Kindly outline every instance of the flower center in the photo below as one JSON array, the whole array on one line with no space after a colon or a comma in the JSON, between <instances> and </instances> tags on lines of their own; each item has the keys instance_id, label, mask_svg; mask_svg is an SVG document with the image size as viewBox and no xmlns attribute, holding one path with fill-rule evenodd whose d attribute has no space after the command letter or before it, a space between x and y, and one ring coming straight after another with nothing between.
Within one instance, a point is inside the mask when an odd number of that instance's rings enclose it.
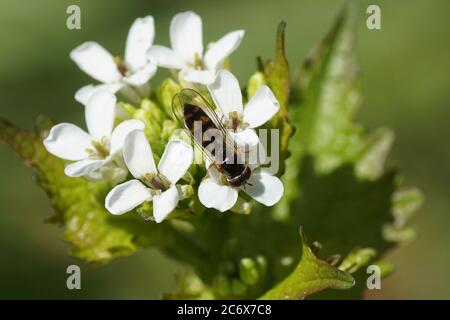
<instances>
[{"instance_id":1,"label":"flower center","mask_svg":"<svg viewBox=\"0 0 450 320\"><path fill-rule=\"evenodd\" d=\"M128 71L128 69L125 64L123 60L120 56L115 56L114 59L114 61L117 66L117 68L120 74L124 77L125 77Z\"/></svg>"},{"instance_id":2,"label":"flower center","mask_svg":"<svg viewBox=\"0 0 450 320\"><path fill-rule=\"evenodd\" d=\"M204 64L202 59L200 55L196 52L194 55L194 69L199 70L203 70L204 68Z\"/></svg>"},{"instance_id":3,"label":"flower center","mask_svg":"<svg viewBox=\"0 0 450 320\"><path fill-rule=\"evenodd\" d=\"M239 130L239 129L243 129L244 125L243 119L241 114L239 114L235 111L231 112L230 112L228 116L224 121L224 125L235 132Z\"/></svg>"},{"instance_id":4,"label":"flower center","mask_svg":"<svg viewBox=\"0 0 450 320\"><path fill-rule=\"evenodd\" d=\"M150 173L146 173L145 175L140 178L141 181L154 190L158 190L165 191L170 187L170 182L161 174L157 174L155 175Z\"/></svg>"},{"instance_id":5,"label":"flower center","mask_svg":"<svg viewBox=\"0 0 450 320\"><path fill-rule=\"evenodd\" d=\"M109 142L107 138L106 137L102 137L99 141L91 141L91 143L93 147L93 149L87 149L88 154L89 152L89 157L93 159L99 159L97 158L103 159L107 158L110 155L109 150Z\"/></svg>"}]
</instances>

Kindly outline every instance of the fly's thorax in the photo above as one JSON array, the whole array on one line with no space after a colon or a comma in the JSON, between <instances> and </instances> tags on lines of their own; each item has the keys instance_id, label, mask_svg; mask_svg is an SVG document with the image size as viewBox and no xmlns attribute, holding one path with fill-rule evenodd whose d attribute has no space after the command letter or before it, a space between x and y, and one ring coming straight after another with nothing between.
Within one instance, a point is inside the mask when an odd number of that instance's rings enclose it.
<instances>
[{"instance_id":1,"label":"fly's thorax","mask_svg":"<svg viewBox=\"0 0 450 320\"><path fill-rule=\"evenodd\" d=\"M199 107L193 104L186 103L184 106L183 113L185 122L188 129L196 141L201 147L206 148L211 142L213 140L218 141L215 139L220 131L209 116ZM215 137L212 139L210 138Z\"/></svg>"},{"instance_id":2,"label":"fly's thorax","mask_svg":"<svg viewBox=\"0 0 450 320\"><path fill-rule=\"evenodd\" d=\"M201 107L191 103L185 103L183 107L183 113L184 119L186 123L187 128L194 134L196 130L201 130L201 132L211 129L218 129L214 123Z\"/></svg>"},{"instance_id":3,"label":"fly's thorax","mask_svg":"<svg viewBox=\"0 0 450 320\"><path fill-rule=\"evenodd\" d=\"M165 191L170 188L170 182L161 174L157 174L147 173L139 179L149 187L154 190L158 190Z\"/></svg>"}]
</instances>

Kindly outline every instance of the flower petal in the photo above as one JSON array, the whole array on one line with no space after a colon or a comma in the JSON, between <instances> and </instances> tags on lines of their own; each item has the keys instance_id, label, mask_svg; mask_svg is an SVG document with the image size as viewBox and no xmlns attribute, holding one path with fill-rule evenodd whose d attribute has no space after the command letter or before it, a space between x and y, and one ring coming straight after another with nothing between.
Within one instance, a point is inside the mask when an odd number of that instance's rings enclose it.
<instances>
[{"instance_id":1,"label":"flower petal","mask_svg":"<svg viewBox=\"0 0 450 320\"><path fill-rule=\"evenodd\" d=\"M244 35L244 30L237 30L239 31L234 31L227 34L220 39L209 47L206 52L204 58L204 62L207 69L216 70L220 67L223 61L233 52L238 48Z\"/></svg>"},{"instance_id":2,"label":"flower petal","mask_svg":"<svg viewBox=\"0 0 450 320\"><path fill-rule=\"evenodd\" d=\"M85 42L71 51L70 56L73 61L77 64L80 69L95 79L101 82L108 83L117 81L121 79L121 75L117 68L112 55L96 42Z\"/></svg>"},{"instance_id":3,"label":"flower petal","mask_svg":"<svg viewBox=\"0 0 450 320\"><path fill-rule=\"evenodd\" d=\"M140 92L139 92L133 87L128 85L124 85L119 91L121 95L122 95L132 102L136 104L140 103L140 102L142 99Z\"/></svg>"},{"instance_id":4,"label":"flower petal","mask_svg":"<svg viewBox=\"0 0 450 320\"><path fill-rule=\"evenodd\" d=\"M97 90L101 90L106 89L107 85L101 84L103 85L96 85L91 84L84 86L77 90L74 97L76 101L84 105L86 105L86 104L89 99Z\"/></svg>"},{"instance_id":5,"label":"flower petal","mask_svg":"<svg viewBox=\"0 0 450 320\"><path fill-rule=\"evenodd\" d=\"M89 84L85 86L80 88L75 94L75 100L84 105L86 105L90 98L97 92L106 90L114 94L123 88L125 88L123 83L112 83L110 84L101 84L97 85ZM130 113L126 111L116 103L115 117L122 119L126 119L130 117Z\"/></svg>"},{"instance_id":6,"label":"flower petal","mask_svg":"<svg viewBox=\"0 0 450 320\"><path fill-rule=\"evenodd\" d=\"M156 168L151 147L147 139L143 130L133 130L126 136L125 141L123 147L123 154L125 162L132 175L137 179L142 178L145 174L152 173L157 173Z\"/></svg>"},{"instance_id":7,"label":"flower petal","mask_svg":"<svg viewBox=\"0 0 450 320\"><path fill-rule=\"evenodd\" d=\"M65 167L64 171L67 176L74 177L79 177L88 175L102 166L105 162L104 160L83 159L83 160L75 162L70 164Z\"/></svg>"},{"instance_id":8,"label":"flower petal","mask_svg":"<svg viewBox=\"0 0 450 320\"><path fill-rule=\"evenodd\" d=\"M157 45L153 45L148 51L147 55L149 60L155 62L159 66L171 69L183 69L187 66L182 57L179 56L176 52L169 48L163 46Z\"/></svg>"},{"instance_id":9,"label":"flower petal","mask_svg":"<svg viewBox=\"0 0 450 320\"><path fill-rule=\"evenodd\" d=\"M249 164L264 164L266 160L266 151L254 129L248 128L238 132L230 132L230 133L239 149L245 154L246 158L246 162Z\"/></svg>"},{"instance_id":10,"label":"flower petal","mask_svg":"<svg viewBox=\"0 0 450 320\"><path fill-rule=\"evenodd\" d=\"M153 76L156 73L157 69L156 65L152 63L148 63L139 69L129 76L125 77L124 80L127 83L133 86L140 86L148 82Z\"/></svg>"},{"instance_id":11,"label":"flower petal","mask_svg":"<svg viewBox=\"0 0 450 320\"><path fill-rule=\"evenodd\" d=\"M271 206L277 203L281 198L283 194L284 190L283 184L279 178L268 173L267 172L258 170L253 172L244 188L244 191L257 201L267 206Z\"/></svg>"},{"instance_id":12,"label":"flower petal","mask_svg":"<svg viewBox=\"0 0 450 320\"><path fill-rule=\"evenodd\" d=\"M143 185L140 181L136 180L130 180L115 187L109 192L105 200L105 206L107 210L111 213L115 215L119 215L130 211L142 203L151 200L152 198L151 194L149 189Z\"/></svg>"},{"instance_id":13,"label":"flower petal","mask_svg":"<svg viewBox=\"0 0 450 320\"><path fill-rule=\"evenodd\" d=\"M208 160L209 161L205 162L205 166L207 169L207 173L209 178L213 179L216 183L221 184L221 180L223 177L222 173L220 173L216 167Z\"/></svg>"},{"instance_id":14,"label":"flower petal","mask_svg":"<svg viewBox=\"0 0 450 320\"><path fill-rule=\"evenodd\" d=\"M193 159L193 150L191 146L184 142L179 140L173 140L168 142L163 154L158 165L158 172L162 174L174 185L186 172L189 168L192 163Z\"/></svg>"},{"instance_id":15,"label":"flower petal","mask_svg":"<svg viewBox=\"0 0 450 320\"><path fill-rule=\"evenodd\" d=\"M199 83L205 85L211 84L214 80L215 76L214 72L210 70L199 70L187 69L182 72L182 75L184 79L185 80L192 83Z\"/></svg>"},{"instance_id":16,"label":"flower petal","mask_svg":"<svg viewBox=\"0 0 450 320\"><path fill-rule=\"evenodd\" d=\"M135 19L129 31L127 38L125 53L125 60L128 66L131 67L132 71L135 71L143 67L147 62L147 51L152 45L154 40L155 32L154 21L153 17L149 15L145 17Z\"/></svg>"},{"instance_id":17,"label":"flower petal","mask_svg":"<svg viewBox=\"0 0 450 320\"><path fill-rule=\"evenodd\" d=\"M273 117L279 110L280 106L278 101L271 90L266 86L260 88L246 105L244 109L244 122L248 123L251 128L259 127Z\"/></svg>"},{"instance_id":18,"label":"flower petal","mask_svg":"<svg viewBox=\"0 0 450 320\"><path fill-rule=\"evenodd\" d=\"M114 154L122 149L127 135L134 130L138 130L139 129L144 130L145 125L142 121L133 119L125 120L115 127L111 135L110 148L110 154Z\"/></svg>"},{"instance_id":19,"label":"flower petal","mask_svg":"<svg viewBox=\"0 0 450 320\"><path fill-rule=\"evenodd\" d=\"M63 159L75 161L81 160L90 156L86 149L92 148L91 139L87 133L75 125L67 123L62 123L52 127L48 136L43 142L44 146L46 147L47 151L56 156Z\"/></svg>"},{"instance_id":20,"label":"flower petal","mask_svg":"<svg viewBox=\"0 0 450 320\"><path fill-rule=\"evenodd\" d=\"M217 107L219 108L223 115L227 116L231 112L236 112L239 114L241 114L243 110L242 101L242 94L240 89L238 80L234 76L230 71L224 70L220 70L216 75L214 82L208 85L208 89Z\"/></svg>"},{"instance_id":21,"label":"flower petal","mask_svg":"<svg viewBox=\"0 0 450 320\"><path fill-rule=\"evenodd\" d=\"M91 84L84 86L78 90L77 91L74 96L75 100L84 105L86 105L88 100L90 99L95 92L99 91L106 90L114 94L123 86L121 83L114 83L112 84L105 84L95 85Z\"/></svg>"},{"instance_id":22,"label":"flower petal","mask_svg":"<svg viewBox=\"0 0 450 320\"><path fill-rule=\"evenodd\" d=\"M259 138L255 131L256 130L250 129L252 128L248 128L241 131L235 132L230 131L230 134L238 145L247 146L254 146L258 144L259 142Z\"/></svg>"},{"instance_id":23,"label":"flower petal","mask_svg":"<svg viewBox=\"0 0 450 320\"><path fill-rule=\"evenodd\" d=\"M194 64L196 54L202 59L203 49L202 19L197 14L191 11L179 13L172 18L170 28L170 35L171 45L174 51L186 61L191 64Z\"/></svg>"},{"instance_id":24,"label":"flower petal","mask_svg":"<svg viewBox=\"0 0 450 320\"><path fill-rule=\"evenodd\" d=\"M116 99L115 95L106 90L102 90L94 93L88 101L85 108L85 117L88 130L92 138L96 140L99 140L104 137L109 138L113 127L114 123L116 104Z\"/></svg>"},{"instance_id":25,"label":"flower petal","mask_svg":"<svg viewBox=\"0 0 450 320\"><path fill-rule=\"evenodd\" d=\"M139 103L141 102L143 97L150 97L151 91L151 87L149 82L147 82L141 85L135 85L134 88L137 92L138 91L140 96L138 102ZM155 67L157 66L155 65L154 65Z\"/></svg>"},{"instance_id":26,"label":"flower petal","mask_svg":"<svg viewBox=\"0 0 450 320\"><path fill-rule=\"evenodd\" d=\"M115 184L122 182L127 178L129 172L125 165L122 155L107 157L104 162L99 168L95 170L90 172L89 174L85 176L86 179L96 181L103 180L103 181L107 180Z\"/></svg>"},{"instance_id":27,"label":"flower petal","mask_svg":"<svg viewBox=\"0 0 450 320\"><path fill-rule=\"evenodd\" d=\"M237 200L238 196L238 191L232 187L220 184L213 179L208 177L201 182L198 191L198 196L200 201L205 207L210 208L214 208L222 212L226 211L233 207Z\"/></svg>"},{"instance_id":28,"label":"flower petal","mask_svg":"<svg viewBox=\"0 0 450 320\"><path fill-rule=\"evenodd\" d=\"M175 209L178 203L179 199L179 195L175 184L168 189L160 194L153 196L153 215L156 222L159 223L163 221L167 216L170 213Z\"/></svg>"}]
</instances>

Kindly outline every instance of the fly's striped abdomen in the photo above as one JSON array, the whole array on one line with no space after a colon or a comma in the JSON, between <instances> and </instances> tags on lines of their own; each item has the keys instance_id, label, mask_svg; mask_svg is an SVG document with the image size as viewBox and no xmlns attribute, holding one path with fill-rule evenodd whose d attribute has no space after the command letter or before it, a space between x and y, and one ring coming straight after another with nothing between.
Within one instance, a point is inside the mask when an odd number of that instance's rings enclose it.
<instances>
[{"instance_id":1,"label":"fly's striped abdomen","mask_svg":"<svg viewBox=\"0 0 450 320\"><path fill-rule=\"evenodd\" d=\"M204 111L201 107L186 102L184 105L183 112L186 125L190 131L197 143L201 145L206 150L211 153L212 157L218 158L216 163L225 162L227 153L227 146L225 142L225 138L222 133L222 132L212 120ZM199 133L194 131L199 130Z\"/></svg>"},{"instance_id":2,"label":"fly's striped abdomen","mask_svg":"<svg viewBox=\"0 0 450 320\"><path fill-rule=\"evenodd\" d=\"M245 184L251 175L251 171L247 164L242 164L241 159L239 155L237 146L227 130L223 125L220 119L206 99L193 89L184 89L173 97L172 108L176 118L182 127L187 131L215 168L225 176L229 184L237 187Z\"/></svg>"}]
</instances>

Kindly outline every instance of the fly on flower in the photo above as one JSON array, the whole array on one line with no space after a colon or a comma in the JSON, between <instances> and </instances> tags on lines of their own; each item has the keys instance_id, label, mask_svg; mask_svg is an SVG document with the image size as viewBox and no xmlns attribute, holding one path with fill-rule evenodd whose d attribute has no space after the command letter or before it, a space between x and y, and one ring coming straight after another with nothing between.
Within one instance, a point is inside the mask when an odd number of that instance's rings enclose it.
<instances>
[{"instance_id":1,"label":"fly on flower","mask_svg":"<svg viewBox=\"0 0 450 320\"><path fill-rule=\"evenodd\" d=\"M251 175L251 170L248 164L245 162L244 155L240 153L233 139L223 125L220 119L206 99L199 93L192 89L184 89L175 95L172 102L172 106L175 116L180 124L193 139L196 144L203 152L209 161L219 172L223 174L229 184L236 187L245 186L248 182Z\"/></svg>"}]
</instances>

